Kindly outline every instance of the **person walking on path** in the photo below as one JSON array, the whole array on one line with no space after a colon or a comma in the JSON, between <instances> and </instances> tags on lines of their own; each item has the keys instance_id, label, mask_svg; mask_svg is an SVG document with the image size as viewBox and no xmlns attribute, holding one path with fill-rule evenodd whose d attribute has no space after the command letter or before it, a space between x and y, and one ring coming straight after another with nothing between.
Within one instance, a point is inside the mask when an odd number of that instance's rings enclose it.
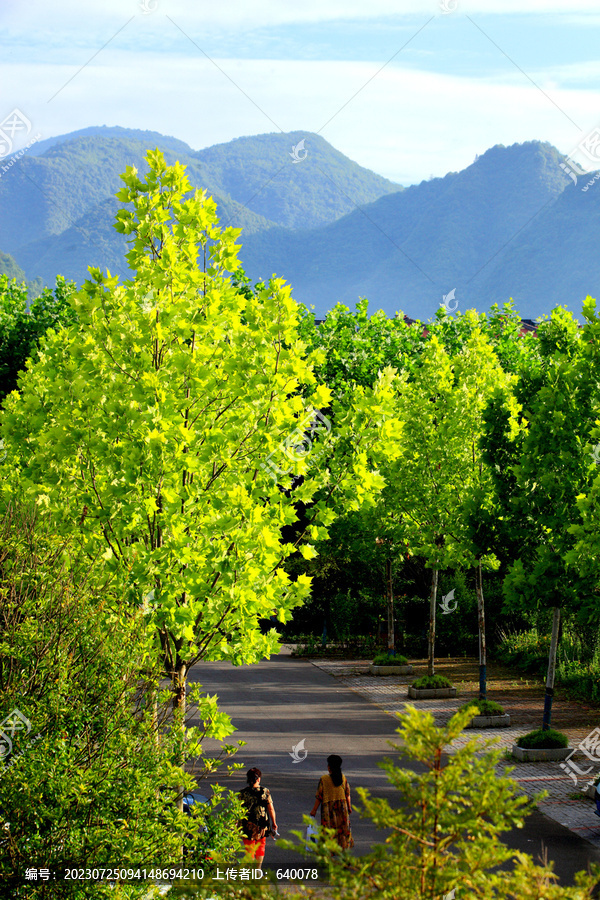
<instances>
[{"instance_id":1,"label":"person walking on path","mask_svg":"<svg viewBox=\"0 0 600 900\"><path fill-rule=\"evenodd\" d=\"M258 868L262 869L265 853L267 835L271 832L275 838L277 831L276 816L270 792L260 784L262 771L255 767L249 770L246 777L248 785L238 794L245 808L246 815L239 823L243 833L243 842L247 852L258 864Z\"/></svg>"},{"instance_id":2,"label":"person walking on path","mask_svg":"<svg viewBox=\"0 0 600 900\"><path fill-rule=\"evenodd\" d=\"M321 805L321 825L335 830L335 838L342 849L347 849L354 846L350 824L351 804L350 789L346 778L341 772L342 760L338 755L331 755L327 758L328 774L321 777L318 786L315 803L310 814L313 818Z\"/></svg>"}]
</instances>

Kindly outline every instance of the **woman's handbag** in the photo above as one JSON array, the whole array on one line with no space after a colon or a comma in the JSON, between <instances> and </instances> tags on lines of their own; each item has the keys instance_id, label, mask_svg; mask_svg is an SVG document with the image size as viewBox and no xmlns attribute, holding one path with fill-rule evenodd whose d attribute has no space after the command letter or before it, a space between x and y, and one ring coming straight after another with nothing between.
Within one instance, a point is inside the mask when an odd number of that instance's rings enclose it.
<instances>
[{"instance_id":1,"label":"woman's handbag","mask_svg":"<svg viewBox=\"0 0 600 900\"><path fill-rule=\"evenodd\" d=\"M318 832L318 830L315 817L311 817L311 824L307 825L305 838L306 840L306 849L310 851L310 850L314 849Z\"/></svg>"}]
</instances>

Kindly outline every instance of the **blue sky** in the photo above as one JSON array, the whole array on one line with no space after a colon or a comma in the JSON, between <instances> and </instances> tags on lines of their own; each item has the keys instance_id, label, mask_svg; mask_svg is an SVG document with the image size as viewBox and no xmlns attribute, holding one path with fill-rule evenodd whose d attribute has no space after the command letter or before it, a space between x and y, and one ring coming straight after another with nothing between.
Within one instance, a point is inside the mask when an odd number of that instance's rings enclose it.
<instances>
[{"instance_id":1,"label":"blue sky","mask_svg":"<svg viewBox=\"0 0 600 900\"><path fill-rule=\"evenodd\" d=\"M550 142L567 154L600 122L600 11L591 0L540 2L536 0L333 0L193 2L189 0L55 0L3 0L0 12L0 121L17 107L30 122L32 131L45 138L93 125L114 125L153 130L176 136L197 149L245 135L276 131L318 132L350 158L404 185L464 168L491 146L536 139Z\"/></svg>"}]
</instances>

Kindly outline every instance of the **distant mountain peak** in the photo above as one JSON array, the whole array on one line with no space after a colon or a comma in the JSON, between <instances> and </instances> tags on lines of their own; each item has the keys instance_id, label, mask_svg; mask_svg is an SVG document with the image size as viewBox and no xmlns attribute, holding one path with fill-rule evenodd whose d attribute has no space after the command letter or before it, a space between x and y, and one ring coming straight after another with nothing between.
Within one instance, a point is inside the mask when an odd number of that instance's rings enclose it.
<instances>
[{"instance_id":1,"label":"distant mountain peak","mask_svg":"<svg viewBox=\"0 0 600 900\"><path fill-rule=\"evenodd\" d=\"M50 148L79 139L92 137L109 138L124 141L135 141L144 144L147 149L153 149L157 146L181 151L187 154L194 153L187 143L173 137L163 135L158 132L145 130L125 128L121 126L103 126L92 126L62 135L54 136L33 145L27 153L31 156L41 156Z\"/></svg>"},{"instance_id":2,"label":"distant mountain peak","mask_svg":"<svg viewBox=\"0 0 600 900\"><path fill-rule=\"evenodd\" d=\"M489 148L463 170L403 188L352 161L318 134L301 130L245 136L196 151L177 139L154 132L105 125L86 128L33 145L8 178L0 179L0 201L11 214L0 218L0 248L11 254L29 279L39 276L52 285L57 274L82 282L90 265L125 271L126 241L113 227L120 173L130 164L146 172L145 151L160 147L169 165L177 159L186 166L190 183L214 196L222 223L242 228L241 262L252 279L277 273L291 283L296 299L315 307L318 316L339 301L353 306L360 296L368 297L371 309L400 310L425 322L453 291L451 303L461 313L474 306L482 310L513 297L520 314L534 318L557 304L577 306L587 293L600 297L600 264L595 241L600 223L600 186L591 179L574 182L561 167L564 157L548 142L534 140Z\"/></svg>"}]
</instances>

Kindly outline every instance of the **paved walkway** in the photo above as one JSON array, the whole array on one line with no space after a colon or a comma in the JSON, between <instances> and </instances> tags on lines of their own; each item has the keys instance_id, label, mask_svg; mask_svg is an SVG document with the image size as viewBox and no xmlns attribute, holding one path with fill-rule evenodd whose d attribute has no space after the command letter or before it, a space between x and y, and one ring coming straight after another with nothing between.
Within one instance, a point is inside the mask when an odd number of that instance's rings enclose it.
<instances>
[{"instance_id":1,"label":"paved walkway","mask_svg":"<svg viewBox=\"0 0 600 900\"><path fill-rule=\"evenodd\" d=\"M600 820L594 815L595 803L579 790L598 771L597 767L575 787L572 779L562 771L558 762L544 762L526 763L513 760L499 763L499 771L509 764L515 767L512 777L517 780L523 793L531 796L543 790L550 795L538 804L538 809L576 834L584 838L596 847L600 849ZM445 700L409 700L406 687L414 680L415 675L375 677L368 674L369 662L326 660L310 660L316 666L391 715L404 712L408 703L433 714L437 725L444 725L470 696L465 695ZM498 748L509 750L519 736L539 725L539 706L535 718L516 727L489 729L479 732L469 729L450 745L454 750L462 746L475 735L481 734L482 738L496 738ZM575 746L588 733L585 727L570 729L571 746ZM572 757L582 771L590 768L590 762L580 750Z\"/></svg>"},{"instance_id":2,"label":"paved walkway","mask_svg":"<svg viewBox=\"0 0 600 900\"><path fill-rule=\"evenodd\" d=\"M395 685L388 679L367 678L364 664L312 663L291 656L287 646L278 655L253 666L234 667L225 662L201 663L193 667L189 682L199 682L205 692L218 695L219 708L229 713L237 730L230 739L247 741L236 758L244 767L224 784L239 792L245 782L243 771L256 764L263 771L263 782L273 793L280 834L290 838L292 829L302 827L302 815L309 812L328 753L338 753L344 758L344 769L354 790L359 785L369 788L373 796L387 799L394 808L402 801L377 762L392 755L388 741L397 739L397 722L386 710L404 708L407 679L397 679ZM576 873L592 863L600 864L600 848L583 839L580 831L559 825L568 818L564 815L557 821L536 809L526 818L523 829L514 828L503 834L503 842L509 847L529 853L537 861L546 851L562 884L572 884ZM516 685L511 710L516 709L518 723L539 714L539 688ZM354 852L360 857L383 837L368 819L353 816ZM266 869L298 866L299 858L268 841ZM477 687L473 682L473 663L454 661L453 673L465 698ZM597 719L599 711L584 712L581 704L567 712L570 725L591 731L590 722ZM222 774L217 771L201 784L202 789L214 783L223 783ZM558 704L556 720L561 728L567 704ZM401 764L418 772L420 767L401 756ZM202 742L208 756L216 748L211 740ZM499 693L497 675L491 672L494 696ZM307 756L300 762L293 759L292 748ZM504 686L504 692L512 690L512 674ZM531 777L548 774L536 767ZM533 791L535 782L522 782Z\"/></svg>"}]
</instances>

